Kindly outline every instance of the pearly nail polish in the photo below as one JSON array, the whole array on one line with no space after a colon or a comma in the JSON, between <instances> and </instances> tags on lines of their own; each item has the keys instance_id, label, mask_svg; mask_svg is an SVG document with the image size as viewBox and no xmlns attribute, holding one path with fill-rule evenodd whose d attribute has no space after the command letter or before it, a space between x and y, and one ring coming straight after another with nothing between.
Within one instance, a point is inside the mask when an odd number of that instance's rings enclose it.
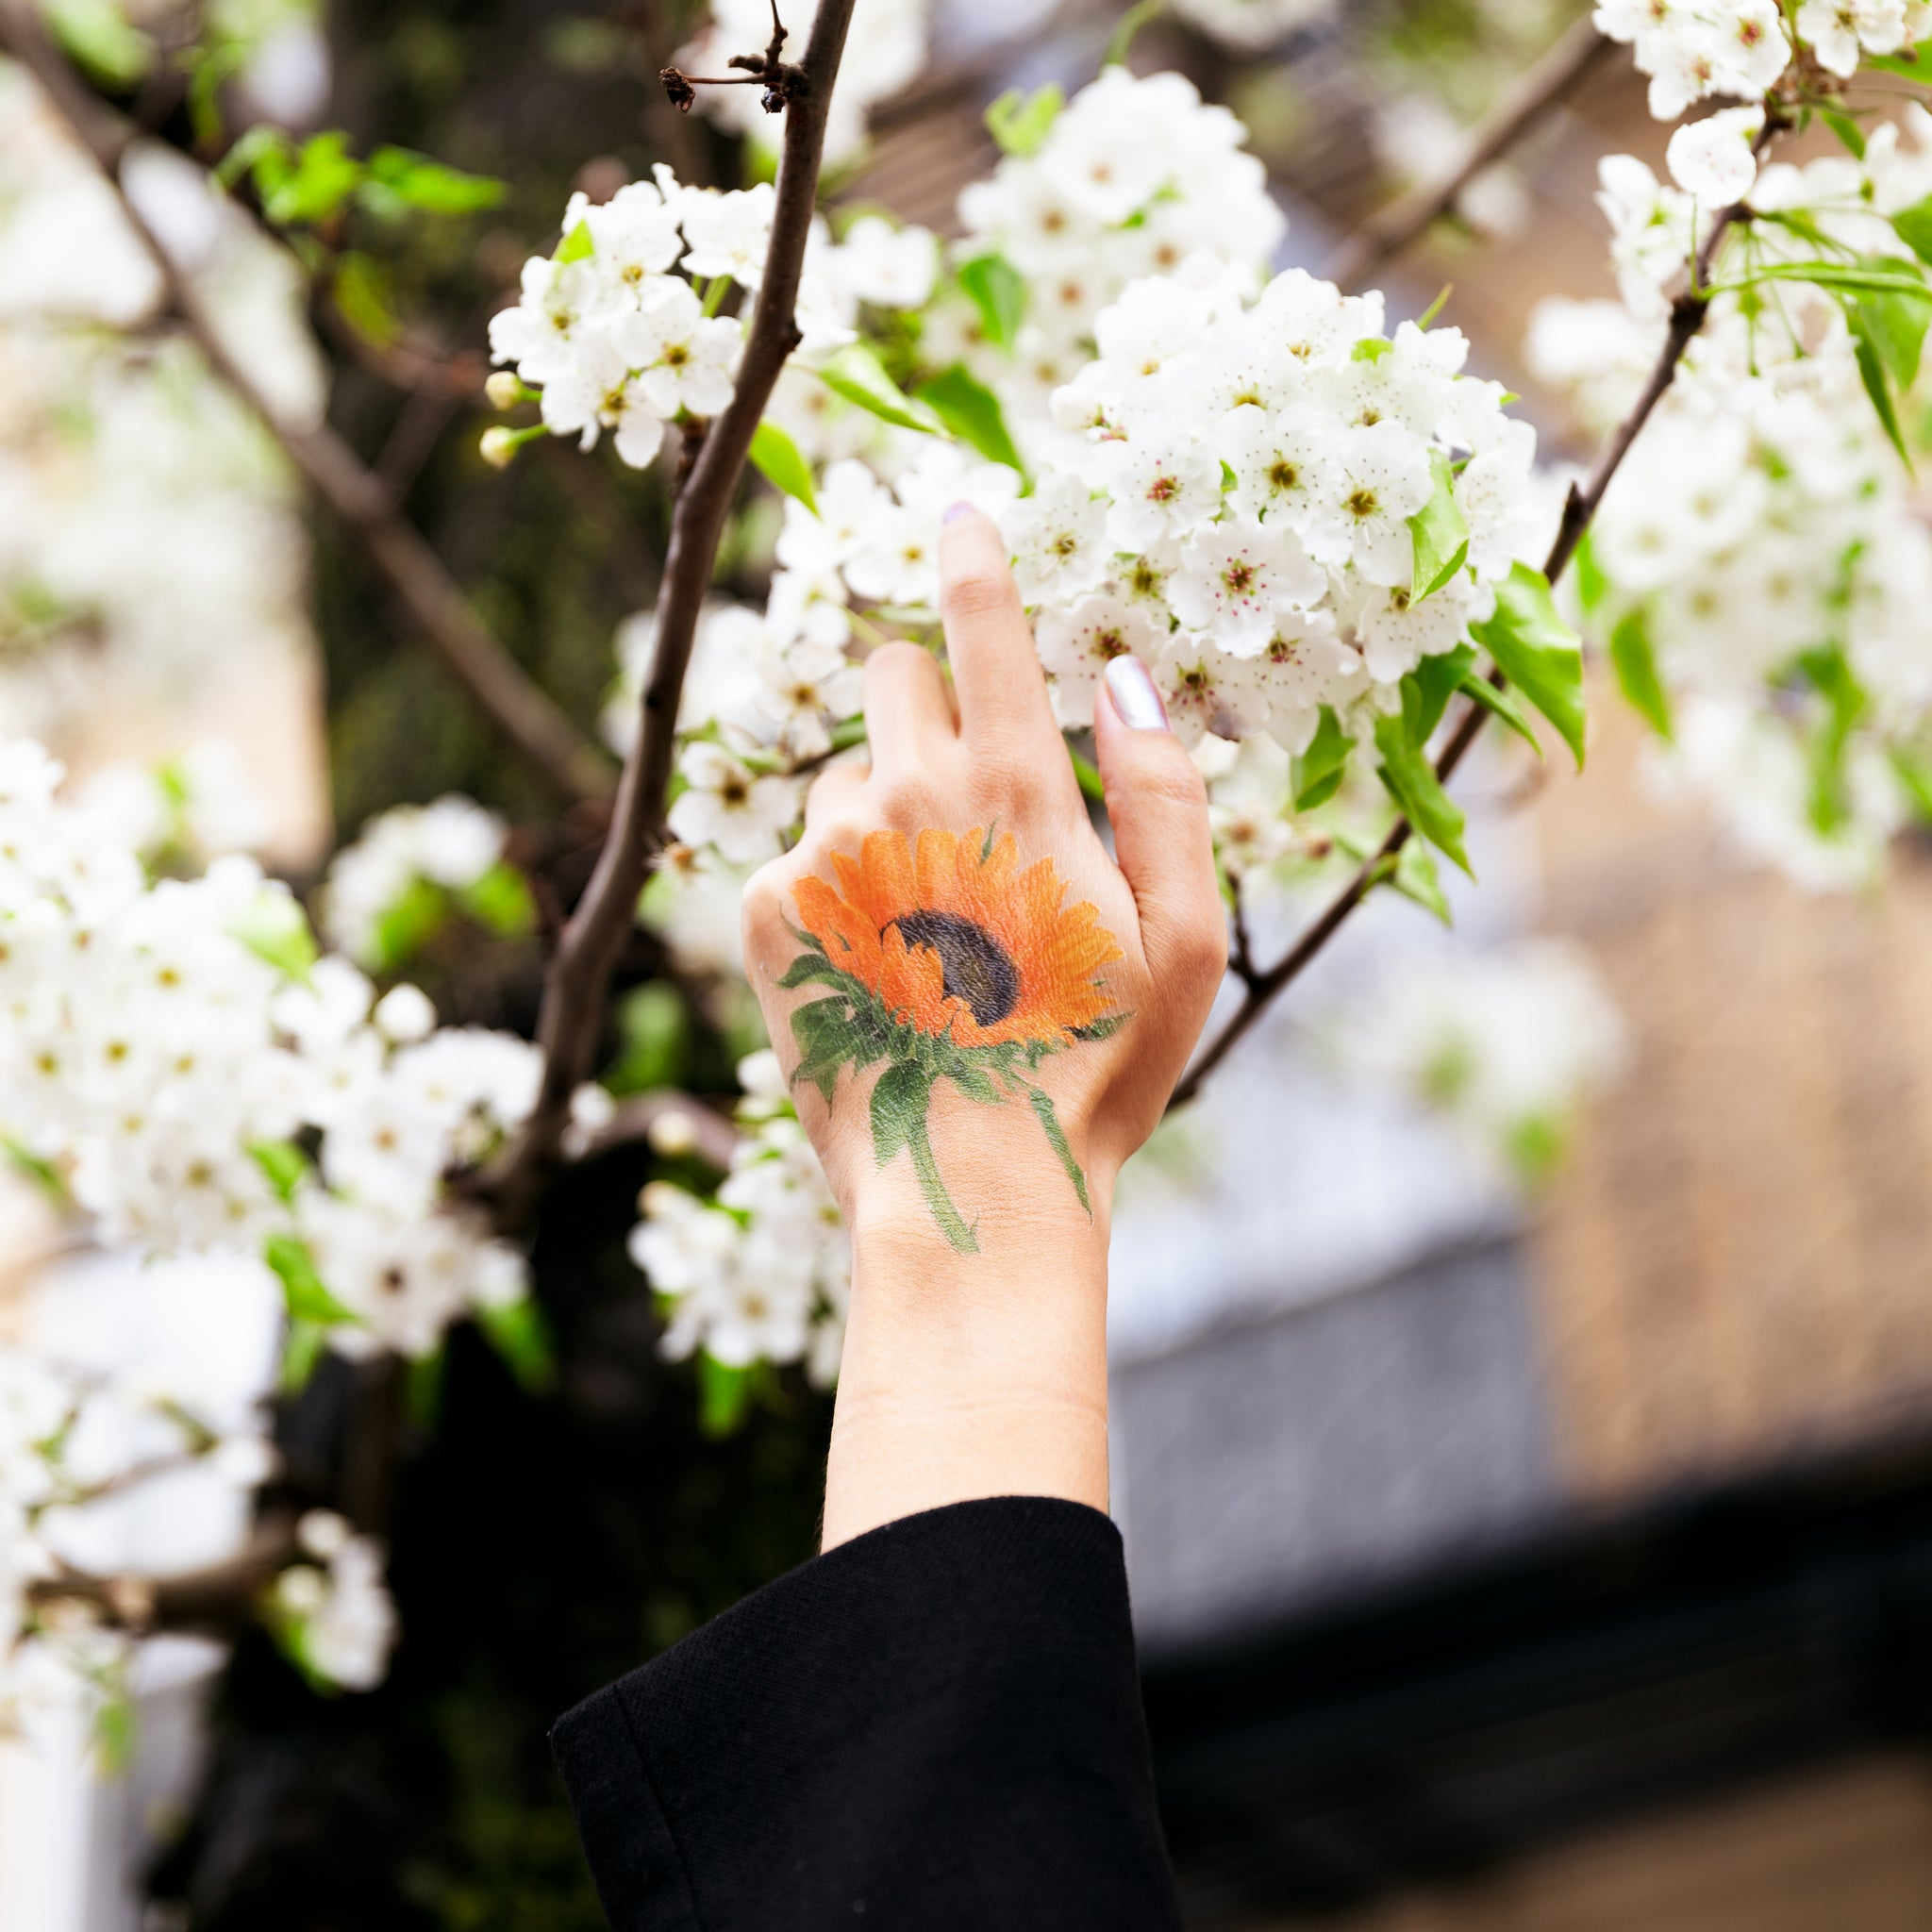
<instances>
[{"instance_id":1,"label":"pearly nail polish","mask_svg":"<svg viewBox=\"0 0 1932 1932\"><path fill-rule=\"evenodd\" d=\"M1132 656L1121 656L1110 660L1105 668L1105 680L1115 711L1124 724L1137 730L1171 730L1171 726L1164 702L1147 669Z\"/></svg>"},{"instance_id":2,"label":"pearly nail polish","mask_svg":"<svg viewBox=\"0 0 1932 1932\"><path fill-rule=\"evenodd\" d=\"M948 526L973 512L974 506L964 501L956 501L944 512L941 520L942 525Z\"/></svg>"}]
</instances>

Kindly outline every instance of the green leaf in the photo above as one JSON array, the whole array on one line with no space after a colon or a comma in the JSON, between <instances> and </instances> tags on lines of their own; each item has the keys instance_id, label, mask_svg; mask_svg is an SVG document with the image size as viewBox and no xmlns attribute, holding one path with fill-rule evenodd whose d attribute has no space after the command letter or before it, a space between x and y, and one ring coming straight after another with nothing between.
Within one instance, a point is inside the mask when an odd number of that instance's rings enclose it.
<instances>
[{"instance_id":1,"label":"green leaf","mask_svg":"<svg viewBox=\"0 0 1932 1932\"><path fill-rule=\"evenodd\" d=\"M264 196L264 212L272 225L286 226L322 222L339 213L364 176L363 165L347 153L345 134L332 129L311 136L297 152L291 172Z\"/></svg>"},{"instance_id":2,"label":"green leaf","mask_svg":"<svg viewBox=\"0 0 1932 1932\"><path fill-rule=\"evenodd\" d=\"M1571 750L1579 770L1585 759L1585 713L1580 641L1556 611L1548 582L1540 571L1519 561L1497 589L1497 608L1488 621L1472 626L1472 634L1505 675L1554 725Z\"/></svg>"},{"instance_id":3,"label":"green leaf","mask_svg":"<svg viewBox=\"0 0 1932 1932\"><path fill-rule=\"evenodd\" d=\"M916 1131L922 1131L931 1089L931 1074L916 1061L897 1060L889 1065L874 1083L870 1102L870 1116L876 1163L883 1169L902 1148L911 1145Z\"/></svg>"},{"instance_id":4,"label":"green leaf","mask_svg":"<svg viewBox=\"0 0 1932 1932\"><path fill-rule=\"evenodd\" d=\"M129 92L149 75L157 51L151 37L132 26L113 0L46 0L43 9L47 24L66 53L92 77L116 92Z\"/></svg>"},{"instance_id":5,"label":"green leaf","mask_svg":"<svg viewBox=\"0 0 1932 1932\"><path fill-rule=\"evenodd\" d=\"M277 1374L277 1389L284 1397L296 1396L307 1387L326 1350L327 1328L325 1324L305 1322L291 1322L288 1327Z\"/></svg>"},{"instance_id":6,"label":"green leaf","mask_svg":"<svg viewBox=\"0 0 1932 1932\"><path fill-rule=\"evenodd\" d=\"M1065 93L1057 83L1047 83L1029 94L1019 89L1007 90L987 108L984 119L988 130L1005 153L1027 158L1039 150L1065 104Z\"/></svg>"},{"instance_id":7,"label":"green leaf","mask_svg":"<svg viewBox=\"0 0 1932 1932\"><path fill-rule=\"evenodd\" d=\"M475 1318L478 1327L521 1387L529 1393L545 1393L555 1386L557 1375L555 1350L549 1325L540 1304L525 1295L513 1301L478 1309Z\"/></svg>"},{"instance_id":8,"label":"green leaf","mask_svg":"<svg viewBox=\"0 0 1932 1932\"><path fill-rule=\"evenodd\" d=\"M682 1083L688 1066L692 1035L691 1017L684 996L675 984L666 980L654 980L634 988L623 996L616 1010L621 1045L614 1064L604 1075L603 1084L618 1098Z\"/></svg>"},{"instance_id":9,"label":"green leaf","mask_svg":"<svg viewBox=\"0 0 1932 1932\"><path fill-rule=\"evenodd\" d=\"M240 136L213 172L217 183L231 190L245 175L253 174L258 176L262 168L280 169L285 173L293 167L293 145L282 128L260 123Z\"/></svg>"},{"instance_id":10,"label":"green leaf","mask_svg":"<svg viewBox=\"0 0 1932 1932\"><path fill-rule=\"evenodd\" d=\"M1845 823L1851 812L1844 756L1853 730L1867 708L1868 698L1852 669L1841 646L1834 645L1800 654L1796 664L1816 691L1825 700L1826 715L1810 739L1809 753L1812 785L1807 817L1822 836L1830 836Z\"/></svg>"},{"instance_id":11,"label":"green leaf","mask_svg":"<svg viewBox=\"0 0 1932 1932\"><path fill-rule=\"evenodd\" d=\"M391 303L388 273L382 264L361 251L347 251L338 256L333 265L332 291L336 307L349 325L364 340L381 348L394 342L402 330Z\"/></svg>"},{"instance_id":12,"label":"green leaf","mask_svg":"<svg viewBox=\"0 0 1932 1932\"><path fill-rule=\"evenodd\" d=\"M776 983L781 990L792 990L808 984L822 984L848 993L855 984L854 977L819 954L807 952L797 958Z\"/></svg>"},{"instance_id":13,"label":"green leaf","mask_svg":"<svg viewBox=\"0 0 1932 1932\"><path fill-rule=\"evenodd\" d=\"M961 1057L955 1057L944 1065L944 1074L967 1099L980 1105L1000 1105L1004 1097L988 1074Z\"/></svg>"},{"instance_id":14,"label":"green leaf","mask_svg":"<svg viewBox=\"0 0 1932 1932\"><path fill-rule=\"evenodd\" d=\"M893 381L870 345L856 342L838 352L818 369L822 379L838 393L887 423L929 434L943 434L943 426L930 407L907 396Z\"/></svg>"},{"instance_id":15,"label":"green leaf","mask_svg":"<svg viewBox=\"0 0 1932 1932\"><path fill-rule=\"evenodd\" d=\"M581 220L562 240L552 259L559 267L591 258L594 252L594 242L587 221Z\"/></svg>"},{"instance_id":16,"label":"green leaf","mask_svg":"<svg viewBox=\"0 0 1932 1932\"><path fill-rule=\"evenodd\" d=\"M1425 744L1441 722L1450 698L1466 680L1477 657L1474 646L1464 643L1448 652L1424 658L1410 675L1417 699L1412 724L1412 736L1419 746Z\"/></svg>"},{"instance_id":17,"label":"green leaf","mask_svg":"<svg viewBox=\"0 0 1932 1932\"><path fill-rule=\"evenodd\" d=\"M1466 563L1470 533L1466 519L1454 492L1455 475L1447 457L1441 450L1429 451L1434 491L1428 503L1407 521L1412 537L1411 604L1422 602L1450 582Z\"/></svg>"},{"instance_id":18,"label":"green leaf","mask_svg":"<svg viewBox=\"0 0 1932 1932\"><path fill-rule=\"evenodd\" d=\"M1895 744L1888 750L1889 760L1914 814L1922 825L1932 825L1932 763L1918 747Z\"/></svg>"},{"instance_id":19,"label":"green leaf","mask_svg":"<svg viewBox=\"0 0 1932 1932\"><path fill-rule=\"evenodd\" d=\"M1884 272L1862 265L1820 260L1795 263L1776 262L1760 264L1749 274L1717 285L1710 292L1738 291L1770 280L1795 280L1836 291L1842 290L1897 295L1907 300L1932 302L1932 291L1917 275Z\"/></svg>"},{"instance_id":20,"label":"green leaf","mask_svg":"<svg viewBox=\"0 0 1932 1932\"><path fill-rule=\"evenodd\" d=\"M379 970L390 973L410 959L434 939L447 922L451 905L450 896L442 886L417 875L378 917L373 933L375 962Z\"/></svg>"},{"instance_id":21,"label":"green leaf","mask_svg":"<svg viewBox=\"0 0 1932 1932\"><path fill-rule=\"evenodd\" d=\"M979 313L984 336L993 345L1010 354L1024 318L1028 284L1001 254L994 253L975 257L958 269L957 278Z\"/></svg>"},{"instance_id":22,"label":"green leaf","mask_svg":"<svg viewBox=\"0 0 1932 1932\"><path fill-rule=\"evenodd\" d=\"M309 1170L310 1162L305 1151L292 1141L280 1140L251 1143L247 1151L284 1205L291 1203L299 1184Z\"/></svg>"},{"instance_id":23,"label":"green leaf","mask_svg":"<svg viewBox=\"0 0 1932 1932\"><path fill-rule=\"evenodd\" d=\"M1674 734L1669 695L1657 668L1647 608L1640 606L1624 616L1612 630L1608 647L1611 662L1625 700L1668 741Z\"/></svg>"},{"instance_id":24,"label":"green leaf","mask_svg":"<svg viewBox=\"0 0 1932 1932\"><path fill-rule=\"evenodd\" d=\"M1883 357L1877 347L1860 328L1857 317L1851 317L1855 354L1863 385L1885 434L1903 462L1911 469L1911 457L1905 441L1891 394Z\"/></svg>"},{"instance_id":25,"label":"green leaf","mask_svg":"<svg viewBox=\"0 0 1932 1932\"><path fill-rule=\"evenodd\" d=\"M1388 882L1393 890L1424 908L1447 926L1454 926L1451 908L1441 884L1439 873L1428 848L1420 839L1409 839L1403 846Z\"/></svg>"},{"instance_id":26,"label":"green leaf","mask_svg":"<svg viewBox=\"0 0 1932 1932\"><path fill-rule=\"evenodd\" d=\"M0 1154L24 1175L40 1187L50 1202L63 1209L69 1205L67 1191L57 1169L19 1141L0 1133Z\"/></svg>"},{"instance_id":27,"label":"green leaf","mask_svg":"<svg viewBox=\"0 0 1932 1932\"><path fill-rule=\"evenodd\" d=\"M699 1422L702 1434L716 1440L735 1434L748 1416L756 1389L757 1365L733 1366L721 1363L708 1354L700 1353L696 1364L699 1391Z\"/></svg>"},{"instance_id":28,"label":"green leaf","mask_svg":"<svg viewBox=\"0 0 1932 1932\"><path fill-rule=\"evenodd\" d=\"M791 1016L792 1033L801 1052L801 1060L791 1076L793 1084L803 1081L817 1087L828 1108L832 1104L839 1070L849 1063L857 1070L878 1057L858 1029L849 999L836 997L809 1003L796 1009Z\"/></svg>"},{"instance_id":29,"label":"green leaf","mask_svg":"<svg viewBox=\"0 0 1932 1932\"><path fill-rule=\"evenodd\" d=\"M1922 262L1932 262L1932 194L1890 216L1891 225L1901 240Z\"/></svg>"},{"instance_id":30,"label":"green leaf","mask_svg":"<svg viewBox=\"0 0 1932 1932\"><path fill-rule=\"evenodd\" d=\"M1049 1143L1073 1185L1081 1208L1091 1216L1092 1211L1084 1174L1074 1155L1070 1143L1058 1120L1051 1096L1041 1089L1028 1087L1028 1099Z\"/></svg>"},{"instance_id":31,"label":"green leaf","mask_svg":"<svg viewBox=\"0 0 1932 1932\"><path fill-rule=\"evenodd\" d=\"M306 913L291 892L277 885L265 885L248 909L230 928L231 935L255 954L291 978L306 982L319 954Z\"/></svg>"},{"instance_id":32,"label":"green leaf","mask_svg":"<svg viewBox=\"0 0 1932 1932\"><path fill-rule=\"evenodd\" d=\"M1586 612L1593 611L1607 593L1609 583L1595 555L1592 531L1586 529L1574 552L1574 558L1579 601Z\"/></svg>"},{"instance_id":33,"label":"green leaf","mask_svg":"<svg viewBox=\"0 0 1932 1932\"><path fill-rule=\"evenodd\" d=\"M373 151L367 164L367 178L397 204L434 214L459 215L495 208L502 201L506 188L502 181L459 171L421 154L401 147L385 145Z\"/></svg>"},{"instance_id":34,"label":"green leaf","mask_svg":"<svg viewBox=\"0 0 1932 1932\"><path fill-rule=\"evenodd\" d=\"M1085 1042L1097 1042L1110 1038L1128 1023L1134 1016L1132 1012L1122 1011L1105 1014L1091 1022L1072 1029L1074 1038Z\"/></svg>"},{"instance_id":35,"label":"green leaf","mask_svg":"<svg viewBox=\"0 0 1932 1932\"><path fill-rule=\"evenodd\" d=\"M96 1707L92 1721L92 1741L94 1768L103 1778L115 1781L125 1774L132 1761L138 1739L138 1713L132 1697L125 1689L117 1685Z\"/></svg>"},{"instance_id":36,"label":"green leaf","mask_svg":"<svg viewBox=\"0 0 1932 1932\"><path fill-rule=\"evenodd\" d=\"M1163 10L1167 0L1136 0L1116 25L1101 61L1101 67L1124 65L1133 42L1142 26Z\"/></svg>"},{"instance_id":37,"label":"green leaf","mask_svg":"<svg viewBox=\"0 0 1932 1932\"><path fill-rule=\"evenodd\" d=\"M1467 672L1457 689L1473 701L1488 709L1520 736L1534 749L1541 758L1543 755L1542 746L1515 691L1507 688L1499 688L1472 670Z\"/></svg>"},{"instance_id":38,"label":"green leaf","mask_svg":"<svg viewBox=\"0 0 1932 1932\"><path fill-rule=\"evenodd\" d=\"M1105 804L1104 781L1096 766L1069 742L1068 756L1082 795L1091 802Z\"/></svg>"},{"instance_id":39,"label":"green leaf","mask_svg":"<svg viewBox=\"0 0 1932 1932\"><path fill-rule=\"evenodd\" d=\"M1473 877L1463 844L1464 815L1441 784L1422 744L1414 738L1413 722L1417 697L1411 678L1405 678L1403 687L1404 713L1383 716L1376 721L1375 739L1383 761L1379 771L1384 784L1411 825Z\"/></svg>"},{"instance_id":40,"label":"green leaf","mask_svg":"<svg viewBox=\"0 0 1932 1932\"><path fill-rule=\"evenodd\" d=\"M1341 729L1330 707L1323 706L1316 732L1306 751L1294 757L1291 770L1295 811L1310 810L1328 801L1340 790L1355 749L1355 740Z\"/></svg>"},{"instance_id":41,"label":"green leaf","mask_svg":"<svg viewBox=\"0 0 1932 1932\"><path fill-rule=\"evenodd\" d=\"M1870 341L1899 388L1906 391L1916 381L1928 322L1932 322L1932 307L1923 293L1916 300L1900 294L1851 291L1841 297L1854 331ZM1916 264L1878 258L1865 264L1876 270L1903 269L1908 275L1916 276Z\"/></svg>"},{"instance_id":42,"label":"green leaf","mask_svg":"<svg viewBox=\"0 0 1932 1932\"><path fill-rule=\"evenodd\" d=\"M282 1282L286 1308L291 1322L315 1324L326 1326L354 1322L358 1318L332 1294L322 1280L307 1242L287 1232L269 1235L264 1245L264 1260Z\"/></svg>"},{"instance_id":43,"label":"green leaf","mask_svg":"<svg viewBox=\"0 0 1932 1932\"><path fill-rule=\"evenodd\" d=\"M813 515L818 515L813 475L810 465L789 434L769 419L761 421L755 431L749 453L751 462L776 489L801 502Z\"/></svg>"},{"instance_id":44,"label":"green leaf","mask_svg":"<svg viewBox=\"0 0 1932 1932\"><path fill-rule=\"evenodd\" d=\"M1009 435L998 398L968 372L963 364L956 363L939 375L920 384L915 397L929 407L954 434L992 461L1006 465L1024 475L1024 465Z\"/></svg>"},{"instance_id":45,"label":"green leaf","mask_svg":"<svg viewBox=\"0 0 1932 1932\"><path fill-rule=\"evenodd\" d=\"M456 893L458 903L467 914L494 933L506 937L518 937L533 931L536 924L536 906L527 880L518 867L499 859L477 878Z\"/></svg>"},{"instance_id":46,"label":"green leaf","mask_svg":"<svg viewBox=\"0 0 1932 1932\"><path fill-rule=\"evenodd\" d=\"M1856 120L1850 115L1829 107L1820 106L1818 109L1819 118L1837 135L1842 144L1857 158L1862 159L1866 151L1865 138Z\"/></svg>"},{"instance_id":47,"label":"green leaf","mask_svg":"<svg viewBox=\"0 0 1932 1932\"><path fill-rule=\"evenodd\" d=\"M1887 56L1863 55L1860 63L1863 68L1886 71L1924 84L1932 84L1932 40Z\"/></svg>"}]
</instances>

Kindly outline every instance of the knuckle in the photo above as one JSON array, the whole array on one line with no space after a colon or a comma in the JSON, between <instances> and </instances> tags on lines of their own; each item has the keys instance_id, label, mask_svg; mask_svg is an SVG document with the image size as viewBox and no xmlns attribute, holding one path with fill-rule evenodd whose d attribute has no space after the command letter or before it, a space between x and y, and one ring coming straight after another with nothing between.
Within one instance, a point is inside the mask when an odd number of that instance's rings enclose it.
<instances>
[{"instance_id":1,"label":"knuckle","mask_svg":"<svg viewBox=\"0 0 1932 1932\"><path fill-rule=\"evenodd\" d=\"M928 779L911 773L899 773L881 784L878 805L885 823L897 829L909 830L939 824L944 820L939 794Z\"/></svg>"},{"instance_id":2,"label":"knuckle","mask_svg":"<svg viewBox=\"0 0 1932 1932\"><path fill-rule=\"evenodd\" d=\"M947 619L969 623L1008 614L1018 609L1017 592L1009 571L975 565L949 580L942 594L942 608Z\"/></svg>"},{"instance_id":3,"label":"knuckle","mask_svg":"<svg viewBox=\"0 0 1932 1932\"><path fill-rule=\"evenodd\" d=\"M1191 759L1184 756L1163 759L1131 780L1131 791L1158 807L1179 812L1198 812L1205 818L1207 808L1206 784Z\"/></svg>"},{"instance_id":4,"label":"knuckle","mask_svg":"<svg viewBox=\"0 0 1932 1932\"><path fill-rule=\"evenodd\" d=\"M930 655L921 646L906 639L892 639L875 646L865 658L865 671L868 678L875 681L888 676L904 677L920 675L931 664Z\"/></svg>"}]
</instances>

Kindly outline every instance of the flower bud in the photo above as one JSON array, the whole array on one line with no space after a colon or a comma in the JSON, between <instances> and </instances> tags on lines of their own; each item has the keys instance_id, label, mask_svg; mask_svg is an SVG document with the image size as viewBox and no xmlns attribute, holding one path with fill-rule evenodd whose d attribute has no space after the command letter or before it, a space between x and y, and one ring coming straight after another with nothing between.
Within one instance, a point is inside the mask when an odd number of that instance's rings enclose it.
<instances>
[{"instance_id":1,"label":"flower bud","mask_svg":"<svg viewBox=\"0 0 1932 1932\"><path fill-rule=\"evenodd\" d=\"M671 1108L656 1116L647 1128L647 1140L655 1152L667 1157L677 1157L691 1153L697 1146L696 1124L683 1108Z\"/></svg>"},{"instance_id":2,"label":"flower bud","mask_svg":"<svg viewBox=\"0 0 1932 1932\"><path fill-rule=\"evenodd\" d=\"M480 452L485 461L494 468L507 469L514 459L522 441L513 430L498 425L486 430L480 440Z\"/></svg>"},{"instance_id":3,"label":"flower bud","mask_svg":"<svg viewBox=\"0 0 1932 1932\"><path fill-rule=\"evenodd\" d=\"M513 371L506 369L491 372L485 385L486 396L492 407L499 410L508 410L527 399L529 393L520 376Z\"/></svg>"}]
</instances>

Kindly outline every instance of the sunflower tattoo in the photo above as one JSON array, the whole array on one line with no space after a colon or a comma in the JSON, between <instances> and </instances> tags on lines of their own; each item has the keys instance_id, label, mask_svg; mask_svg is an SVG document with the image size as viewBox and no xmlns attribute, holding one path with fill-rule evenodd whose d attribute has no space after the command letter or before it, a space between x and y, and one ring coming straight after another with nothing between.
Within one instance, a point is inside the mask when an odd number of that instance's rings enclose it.
<instances>
[{"instance_id":1,"label":"sunflower tattoo","mask_svg":"<svg viewBox=\"0 0 1932 1932\"><path fill-rule=\"evenodd\" d=\"M933 1218L956 1250L977 1253L976 1236L946 1191L929 1140L926 1112L935 1082L946 1078L968 1099L990 1106L1025 1097L1083 1207L1091 1213L1087 1184L1047 1092L1025 1077L1051 1053L1112 1035L1131 1015L1116 1008L1099 969L1125 956L1091 904L1061 905L1067 890L1049 858L1019 871L1015 841L977 827L967 834L875 832L864 837L859 857L832 854L840 886L808 875L793 890L804 929L791 928L805 948L777 984L784 988L827 985L832 994L796 1008L791 1023L802 1057L791 1080L815 1085L831 1107L840 1070L888 1062L872 1090L870 1114L875 1157L881 1168L906 1149Z\"/></svg>"}]
</instances>

